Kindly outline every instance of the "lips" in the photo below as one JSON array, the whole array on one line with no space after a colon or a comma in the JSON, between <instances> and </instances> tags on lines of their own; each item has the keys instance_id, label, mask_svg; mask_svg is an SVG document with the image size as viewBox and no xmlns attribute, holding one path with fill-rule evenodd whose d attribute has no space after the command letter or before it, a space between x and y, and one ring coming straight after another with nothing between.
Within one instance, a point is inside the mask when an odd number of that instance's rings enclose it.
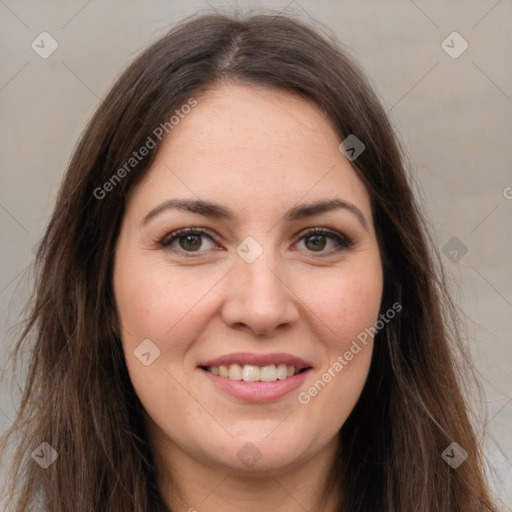
<instances>
[{"instance_id":1,"label":"lips","mask_svg":"<svg viewBox=\"0 0 512 512\"><path fill-rule=\"evenodd\" d=\"M299 370L299 371L312 366L310 363L296 356L284 353L267 354L233 353L222 356L202 362L198 366L203 368L212 367L229 366L233 364L237 364L241 366L248 365L263 367L275 364L273 365L285 364L288 366L293 366Z\"/></svg>"},{"instance_id":2,"label":"lips","mask_svg":"<svg viewBox=\"0 0 512 512\"><path fill-rule=\"evenodd\" d=\"M312 367L308 362L296 356L284 353L266 354L235 353L202 362L198 367L211 382L215 385L217 389L242 401L257 403L274 401L286 395L301 385Z\"/></svg>"}]
</instances>

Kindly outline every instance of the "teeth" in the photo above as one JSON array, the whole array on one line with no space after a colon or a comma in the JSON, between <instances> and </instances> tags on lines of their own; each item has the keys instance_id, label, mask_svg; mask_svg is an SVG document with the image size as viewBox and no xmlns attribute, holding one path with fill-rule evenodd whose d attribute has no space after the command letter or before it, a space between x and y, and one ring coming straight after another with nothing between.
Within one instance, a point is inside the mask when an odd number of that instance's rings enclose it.
<instances>
[{"instance_id":1,"label":"teeth","mask_svg":"<svg viewBox=\"0 0 512 512\"><path fill-rule=\"evenodd\" d=\"M232 365L211 366L207 368L210 373L222 377L249 382L263 381L264 382L274 382L278 380L283 380L294 375L300 371L295 367L291 365L281 364L277 365L273 364L261 367L253 365L246 365L242 366L238 364L230 364Z\"/></svg>"},{"instance_id":2,"label":"teeth","mask_svg":"<svg viewBox=\"0 0 512 512\"><path fill-rule=\"evenodd\" d=\"M277 380L277 369L276 367L273 363L272 365L261 367L260 376L260 380L266 382L273 382Z\"/></svg>"},{"instance_id":3,"label":"teeth","mask_svg":"<svg viewBox=\"0 0 512 512\"><path fill-rule=\"evenodd\" d=\"M277 367L277 379L282 380L288 377L287 365L283 364L279 364Z\"/></svg>"},{"instance_id":4,"label":"teeth","mask_svg":"<svg viewBox=\"0 0 512 512\"><path fill-rule=\"evenodd\" d=\"M244 365L242 374L242 378L244 381L249 382L259 381L261 372L260 367L251 365Z\"/></svg>"},{"instance_id":5,"label":"teeth","mask_svg":"<svg viewBox=\"0 0 512 512\"><path fill-rule=\"evenodd\" d=\"M243 378L243 371L241 366L237 364L231 364L229 368L229 373L228 375L230 379L235 380L242 380Z\"/></svg>"}]
</instances>

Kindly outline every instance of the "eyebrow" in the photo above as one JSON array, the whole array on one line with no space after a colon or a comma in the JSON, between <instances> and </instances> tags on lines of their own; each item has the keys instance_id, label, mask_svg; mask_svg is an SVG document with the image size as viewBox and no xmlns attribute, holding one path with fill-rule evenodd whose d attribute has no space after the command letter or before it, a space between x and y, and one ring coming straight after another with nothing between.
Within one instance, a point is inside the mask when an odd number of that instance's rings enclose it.
<instances>
[{"instance_id":1,"label":"eyebrow","mask_svg":"<svg viewBox=\"0 0 512 512\"><path fill-rule=\"evenodd\" d=\"M223 206L216 203L204 200L176 199L169 199L159 205L146 214L141 223L145 224L162 212L171 209L176 209L198 214L215 219L231 221L236 218L235 212ZM358 219L364 228L368 231L368 225L366 219L360 209L351 203L341 199L336 198L319 200L309 203L300 205L292 208L285 213L284 218L288 221L297 221L312 216L335 210L342 209L349 211Z\"/></svg>"}]
</instances>

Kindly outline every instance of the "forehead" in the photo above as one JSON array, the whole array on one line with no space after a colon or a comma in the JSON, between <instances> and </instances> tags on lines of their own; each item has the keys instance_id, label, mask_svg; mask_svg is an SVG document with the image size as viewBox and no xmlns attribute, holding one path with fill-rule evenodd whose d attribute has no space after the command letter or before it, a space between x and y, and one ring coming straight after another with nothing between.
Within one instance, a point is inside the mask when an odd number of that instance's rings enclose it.
<instances>
[{"instance_id":1,"label":"forehead","mask_svg":"<svg viewBox=\"0 0 512 512\"><path fill-rule=\"evenodd\" d=\"M276 152L288 156L291 151L298 155L304 151L324 151L327 143L337 145L338 137L328 118L313 101L297 94L274 87L229 83L220 83L197 97L198 105L172 130L167 147L172 148L187 141L187 148L219 155L227 149L236 150L238 155L246 155L261 160L268 156L260 150L271 150L274 157ZM307 140L307 147L302 146Z\"/></svg>"},{"instance_id":2,"label":"forehead","mask_svg":"<svg viewBox=\"0 0 512 512\"><path fill-rule=\"evenodd\" d=\"M272 87L222 83L195 97L197 104L188 114L183 114L163 141L154 164L134 194L146 202L164 200L173 197L185 197L211 199L228 204L234 209L250 210L252 206L257 214L270 213L269 205L286 207L302 199L309 201L318 198L341 197L356 204L369 215L370 209L369 197L363 184L348 161L338 149L341 139L328 118L314 102L292 93Z\"/></svg>"}]
</instances>

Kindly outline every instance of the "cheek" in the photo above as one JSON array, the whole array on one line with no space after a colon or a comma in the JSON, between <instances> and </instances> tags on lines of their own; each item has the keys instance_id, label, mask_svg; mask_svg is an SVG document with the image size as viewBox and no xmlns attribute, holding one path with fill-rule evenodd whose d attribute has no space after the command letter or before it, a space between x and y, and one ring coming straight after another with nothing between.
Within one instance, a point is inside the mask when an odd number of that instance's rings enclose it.
<instances>
[{"instance_id":1,"label":"cheek","mask_svg":"<svg viewBox=\"0 0 512 512\"><path fill-rule=\"evenodd\" d=\"M343 425L358 400L367 378L371 360L373 346L372 331L378 319L381 301L383 282L380 264L366 265L359 270L354 268L347 272L338 272L329 279L323 280L323 287L311 291L309 304L319 320L318 325L321 325L324 355L321 367L307 386L302 389L298 399L305 409L305 413L312 421L316 417L321 417L323 422L331 428L325 435L332 434Z\"/></svg>"},{"instance_id":2,"label":"cheek","mask_svg":"<svg viewBox=\"0 0 512 512\"><path fill-rule=\"evenodd\" d=\"M133 253L116 259L114 275L114 288L122 335L122 343L130 379L139 398L151 418L158 418L162 425L175 424L174 412L190 415L190 396L184 393L180 384L188 378L185 360L192 341L198 337L208 316L198 314L199 309L204 312L205 297L214 286L216 280L212 273L194 277L185 268L176 269L161 261L156 262L143 255ZM142 354L150 354L145 362Z\"/></svg>"},{"instance_id":3,"label":"cheek","mask_svg":"<svg viewBox=\"0 0 512 512\"><path fill-rule=\"evenodd\" d=\"M116 262L114 277L114 288L122 332L122 342L128 371L135 390L144 407L152 418L158 418L161 425L173 424L176 430L183 426L176 423L169 410L189 414L194 405L182 386L192 378L195 366L191 349L210 323L223 273L211 270L199 271L190 267L174 267L161 260L157 261L134 253L131 257L124 257ZM146 366L137 355L150 353L150 364ZM200 417L201 410L196 410L196 416ZM142 351L141 346L147 347Z\"/></svg>"},{"instance_id":4,"label":"cheek","mask_svg":"<svg viewBox=\"0 0 512 512\"><path fill-rule=\"evenodd\" d=\"M122 328L129 345L146 338L151 339L163 348L164 340L180 338L179 334L185 327L191 335L191 330L198 329L199 324L190 322L194 309L200 308L202 300L214 286L217 280L215 273L193 274L186 268L175 268L161 261L155 262L147 258L134 256L117 260L114 278L115 297ZM165 349L173 350L174 343Z\"/></svg>"},{"instance_id":5,"label":"cheek","mask_svg":"<svg viewBox=\"0 0 512 512\"><path fill-rule=\"evenodd\" d=\"M308 305L315 313L325 327L326 335L324 336L329 352L346 350L346 346L362 332L374 325L378 317L381 302L383 283L380 266L372 265L359 269L353 268L346 271L333 272L329 278L322 280L322 285L317 287L310 287L308 294Z\"/></svg>"}]
</instances>

